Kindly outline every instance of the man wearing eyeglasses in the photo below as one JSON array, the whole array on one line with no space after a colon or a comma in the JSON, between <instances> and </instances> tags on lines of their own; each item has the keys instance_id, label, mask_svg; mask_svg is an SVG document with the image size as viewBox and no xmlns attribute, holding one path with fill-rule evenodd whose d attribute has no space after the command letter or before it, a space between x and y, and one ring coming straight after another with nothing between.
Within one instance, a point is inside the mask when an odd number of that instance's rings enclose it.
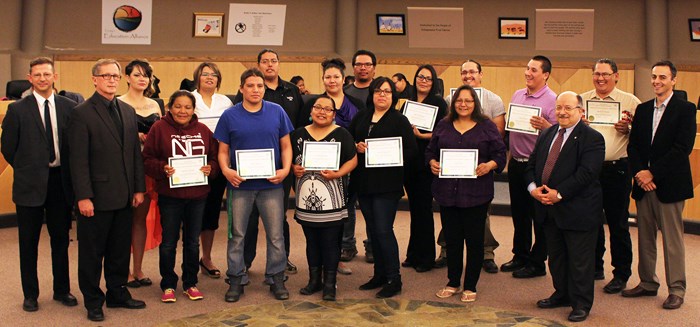
<instances>
[{"instance_id":1,"label":"man wearing eyeglasses","mask_svg":"<svg viewBox=\"0 0 700 327\"><path fill-rule=\"evenodd\" d=\"M133 208L143 202L145 189L143 164L134 108L115 97L121 76L119 63L113 59L99 59L92 68L92 79L96 92L73 111L69 128L70 164L73 186L78 209L77 222L77 233L79 241L79 261L78 265L79 285L83 295L88 319L94 321L104 321L102 306L105 300L108 308L142 309L147 305L142 301L133 299L126 286L129 269ZM99 288L104 260L104 277L107 289L106 294Z\"/></svg>"},{"instance_id":2,"label":"man wearing eyeglasses","mask_svg":"<svg viewBox=\"0 0 700 327\"><path fill-rule=\"evenodd\" d=\"M610 233L611 263L614 268L612 280L604 288L605 292L611 294L618 293L625 288L628 280L631 275L632 253L632 245L628 226L630 194L632 186L632 177L629 170L629 164L627 156L627 147L632 118L637 106L642 102L632 94L619 90L616 86L619 80L619 74L617 65L613 60L605 58L597 60L593 68L592 78L594 89L581 94L586 108L589 100L594 106L601 101L617 103L621 112L620 119L613 125L590 122L590 126L604 136L606 153L599 180L602 186L603 196L603 210ZM602 223L598 232L598 239L596 247L596 268L595 277L598 281L604 279L605 232Z\"/></svg>"},{"instance_id":3,"label":"man wearing eyeglasses","mask_svg":"<svg viewBox=\"0 0 700 327\"><path fill-rule=\"evenodd\" d=\"M483 71L479 62L469 59L462 64L461 69L461 78L463 85L468 85L474 88L481 88L481 98L479 99L483 113L493 121L502 137L505 136L505 109L501 97L482 86ZM482 265L484 270L489 273L497 273L499 269L494 259L495 257L494 251L499 245L490 229L490 220L488 216L485 225L484 248L484 260ZM442 245L440 256L436 261L436 266L441 267L446 266L446 250L442 238L443 234L441 230L438 242ZM451 93L444 99L449 106L452 99Z\"/></svg>"},{"instance_id":4,"label":"man wearing eyeglasses","mask_svg":"<svg viewBox=\"0 0 700 327\"><path fill-rule=\"evenodd\" d=\"M348 85L344 87L344 93L349 95L366 103L369 95L369 86L374 78L377 61L375 54L370 51L360 49L353 56L352 62L355 79L354 83Z\"/></svg>"},{"instance_id":5,"label":"man wearing eyeglasses","mask_svg":"<svg viewBox=\"0 0 700 327\"><path fill-rule=\"evenodd\" d=\"M581 121L582 113L582 98L572 91L566 91L557 96L555 111L557 124L543 131L538 138L529 159L525 173L526 188L535 202L535 221L543 226L549 253L549 267L555 291L550 297L537 301L537 307L545 309L563 307L572 307L568 320L574 322L585 321L592 307L594 295L595 245L598 229L601 223L602 195L600 183L598 179L605 153L605 142L602 135Z\"/></svg>"},{"instance_id":6,"label":"man wearing eyeglasses","mask_svg":"<svg viewBox=\"0 0 700 327\"><path fill-rule=\"evenodd\" d=\"M74 101L56 94L53 89L54 80L59 76L55 73L53 61L49 58L40 57L32 59L27 77L32 86L30 95L9 105L7 113L2 123L1 150L5 159L14 169L12 189L12 199L16 206L19 246L21 280L24 297L23 310L30 312L38 310L39 283L37 273L38 247L43 223L45 218L50 237L53 280L53 299L67 306L74 306L78 304L77 300L70 292L69 263L68 255L69 239L69 231L71 227L71 209L73 205L69 168L64 136L73 108L77 105Z\"/></svg>"}]
</instances>

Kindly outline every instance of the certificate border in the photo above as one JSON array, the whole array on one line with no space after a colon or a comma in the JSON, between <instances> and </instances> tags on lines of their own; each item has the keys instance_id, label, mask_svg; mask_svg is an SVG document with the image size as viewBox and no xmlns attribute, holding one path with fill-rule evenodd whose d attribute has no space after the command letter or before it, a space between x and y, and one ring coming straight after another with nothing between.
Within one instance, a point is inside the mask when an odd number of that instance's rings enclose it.
<instances>
[{"instance_id":1,"label":"certificate border","mask_svg":"<svg viewBox=\"0 0 700 327\"><path fill-rule=\"evenodd\" d=\"M437 114L439 110L439 107L422 103L414 101L408 100L407 100L404 105L403 111L404 117L407 109L408 109L409 105L413 105L423 107L428 107L432 109L435 108L433 114L431 127L427 128L424 126L419 126L414 124L417 128L423 130L427 131L432 132L435 126Z\"/></svg>"},{"instance_id":2,"label":"certificate border","mask_svg":"<svg viewBox=\"0 0 700 327\"><path fill-rule=\"evenodd\" d=\"M616 123L599 122L591 121L588 119L589 117L589 111L588 104L589 102L600 103L615 103L617 104L618 116L618 121L621 119L622 115L621 103L616 101L593 100L592 100L586 100L585 116L589 123L593 125L612 126L616 125L614 124Z\"/></svg>"},{"instance_id":3,"label":"certificate border","mask_svg":"<svg viewBox=\"0 0 700 327\"><path fill-rule=\"evenodd\" d=\"M271 148L267 149L260 149L238 150L235 151L236 163L236 171L238 172L239 176L245 179L265 179L274 177L276 169L275 162L274 149ZM260 175L248 176L244 176L240 174L239 158L239 153L246 153L249 152L269 152L272 154L273 166L273 170L272 175Z\"/></svg>"},{"instance_id":4,"label":"certificate border","mask_svg":"<svg viewBox=\"0 0 700 327\"><path fill-rule=\"evenodd\" d=\"M443 174L442 167L441 168L438 177L441 178L450 178L471 179L475 179L479 177L476 174L476 168L478 165L478 155L479 149L440 149L440 161L442 164L443 158L443 154L446 152L475 152L475 159L476 159L474 175L447 175Z\"/></svg>"},{"instance_id":5,"label":"certificate border","mask_svg":"<svg viewBox=\"0 0 700 327\"><path fill-rule=\"evenodd\" d=\"M537 109L538 111L538 116L540 116L542 112L542 108L534 106L523 105L510 103L508 109L506 117L506 123L505 130L510 131L523 133L533 135L539 135L539 131L537 130L534 132L527 130L509 127L508 124L511 116L510 113L512 109L513 105L514 106L525 108Z\"/></svg>"},{"instance_id":6,"label":"certificate border","mask_svg":"<svg viewBox=\"0 0 700 327\"><path fill-rule=\"evenodd\" d=\"M335 171L339 170L340 166L340 162L341 142L310 141L304 141L303 145L302 154L302 166L307 170L312 171L331 170ZM306 154L307 144L316 144L316 145L320 144L324 146L334 145L337 148L335 149L336 155L336 159L334 168L322 167L306 167Z\"/></svg>"},{"instance_id":7,"label":"certificate border","mask_svg":"<svg viewBox=\"0 0 700 327\"><path fill-rule=\"evenodd\" d=\"M365 139L365 143L367 144L367 149L369 149L369 143L372 141L383 141L394 139L398 139L400 147L401 154L398 159L400 159L398 163L376 164L369 164L368 157L365 152L365 168L371 168L394 167L403 167L403 146L401 137L385 137L383 138L377 138Z\"/></svg>"},{"instance_id":8,"label":"certificate border","mask_svg":"<svg viewBox=\"0 0 700 327\"><path fill-rule=\"evenodd\" d=\"M169 183L169 188L179 188L193 186L199 186L208 184L208 176L204 175L204 179L203 182L184 183L182 184L174 185L173 176L168 177ZM168 157L168 165L172 167L172 163L174 160L189 159L195 159L199 156L202 160L202 166L205 166L207 163L207 155L194 155L196 156L176 157Z\"/></svg>"}]
</instances>

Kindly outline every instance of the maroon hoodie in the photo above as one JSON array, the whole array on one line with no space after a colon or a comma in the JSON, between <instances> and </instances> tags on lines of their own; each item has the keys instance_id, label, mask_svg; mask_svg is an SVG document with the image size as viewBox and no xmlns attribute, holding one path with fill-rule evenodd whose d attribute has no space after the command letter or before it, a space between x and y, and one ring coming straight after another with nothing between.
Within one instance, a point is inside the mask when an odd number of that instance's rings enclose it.
<instances>
[{"instance_id":1,"label":"maroon hoodie","mask_svg":"<svg viewBox=\"0 0 700 327\"><path fill-rule=\"evenodd\" d=\"M189 125L182 127L175 122L169 111L164 117L153 125L148 133L142 154L144 161L145 173L156 180L156 190L158 194L170 197L184 199L201 199L206 197L210 189L209 185L174 188L169 188L169 179L164 171L164 167L168 162L168 158L176 156L181 157L199 155L207 155L208 163L211 167L210 179L216 177L219 172L219 166L217 161L218 143L207 126L198 122L197 116L193 115Z\"/></svg>"}]
</instances>

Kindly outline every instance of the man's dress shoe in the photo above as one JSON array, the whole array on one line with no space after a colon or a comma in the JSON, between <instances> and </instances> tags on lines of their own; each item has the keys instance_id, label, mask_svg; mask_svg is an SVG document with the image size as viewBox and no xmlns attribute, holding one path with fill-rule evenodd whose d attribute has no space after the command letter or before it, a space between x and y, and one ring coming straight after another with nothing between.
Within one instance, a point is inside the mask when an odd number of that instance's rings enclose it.
<instances>
[{"instance_id":1,"label":"man's dress shoe","mask_svg":"<svg viewBox=\"0 0 700 327\"><path fill-rule=\"evenodd\" d=\"M643 289L640 285L637 286L631 289L621 291L621 295L624 297L635 297L650 296L654 296L658 295L656 290L652 291Z\"/></svg>"},{"instance_id":2,"label":"man's dress shoe","mask_svg":"<svg viewBox=\"0 0 700 327\"><path fill-rule=\"evenodd\" d=\"M53 299L62 303L63 305L68 306L75 306L79 303L78 302L75 296L74 296L70 293L65 293L67 294L55 295L54 294Z\"/></svg>"},{"instance_id":3,"label":"man's dress shoe","mask_svg":"<svg viewBox=\"0 0 700 327\"><path fill-rule=\"evenodd\" d=\"M117 308L138 309L142 309L146 307L146 305L144 301L133 299L128 299L128 300L121 302L115 302L113 303L107 302L106 306L109 308Z\"/></svg>"},{"instance_id":4,"label":"man's dress shoe","mask_svg":"<svg viewBox=\"0 0 700 327\"><path fill-rule=\"evenodd\" d=\"M527 262L519 259L514 258L510 261L503 264L502 264L500 268L502 272L512 272L520 269L524 267L526 267L525 266Z\"/></svg>"},{"instance_id":5,"label":"man's dress shoe","mask_svg":"<svg viewBox=\"0 0 700 327\"><path fill-rule=\"evenodd\" d=\"M545 276L546 274L546 270L542 269L538 269L529 265L513 272L512 274L514 278L532 278L540 276Z\"/></svg>"},{"instance_id":6,"label":"man's dress shoe","mask_svg":"<svg viewBox=\"0 0 700 327\"><path fill-rule=\"evenodd\" d=\"M582 309L575 309L568 315L568 320L572 322L580 322L585 321L589 314L589 312Z\"/></svg>"},{"instance_id":7,"label":"man's dress shoe","mask_svg":"<svg viewBox=\"0 0 700 327\"><path fill-rule=\"evenodd\" d=\"M566 300L560 300L549 298L545 298L547 299L542 299L538 301L537 302L537 306L540 308L544 309L548 309L562 307L567 307L571 306L570 302Z\"/></svg>"},{"instance_id":8,"label":"man's dress shoe","mask_svg":"<svg viewBox=\"0 0 700 327\"><path fill-rule=\"evenodd\" d=\"M104 314L102 308L96 308L94 309L88 309L87 316L87 318L91 321L98 321L96 322L102 321L105 319Z\"/></svg>"},{"instance_id":9,"label":"man's dress shoe","mask_svg":"<svg viewBox=\"0 0 700 327\"><path fill-rule=\"evenodd\" d=\"M29 312L34 312L38 310L38 303L36 299L30 298L25 298L23 304L23 310Z\"/></svg>"},{"instance_id":10,"label":"man's dress shoe","mask_svg":"<svg viewBox=\"0 0 700 327\"><path fill-rule=\"evenodd\" d=\"M670 294L663 304L663 308L671 310L680 308L684 301L684 299L678 295Z\"/></svg>"},{"instance_id":11,"label":"man's dress shoe","mask_svg":"<svg viewBox=\"0 0 700 327\"><path fill-rule=\"evenodd\" d=\"M621 279L614 277L604 288L604 292L609 294L613 294L618 293L623 290L626 286L627 283Z\"/></svg>"}]
</instances>

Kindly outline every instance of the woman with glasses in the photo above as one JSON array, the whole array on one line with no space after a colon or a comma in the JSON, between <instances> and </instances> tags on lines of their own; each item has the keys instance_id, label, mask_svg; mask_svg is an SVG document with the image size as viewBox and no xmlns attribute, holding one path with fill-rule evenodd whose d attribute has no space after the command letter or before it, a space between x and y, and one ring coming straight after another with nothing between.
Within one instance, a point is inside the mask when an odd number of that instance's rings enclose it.
<instances>
[{"instance_id":1,"label":"woman with glasses","mask_svg":"<svg viewBox=\"0 0 700 327\"><path fill-rule=\"evenodd\" d=\"M196 100L195 112L200 122L206 125L209 129L213 133L222 114L225 110L233 106L232 101L226 96L217 92L221 86L222 78L219 68L214 62L203 62L194 70L193 79L197 88L192 93ZM212 262L211 253L215 232L218 228L218 223L221 211L222 199L226 184L226 179L222 174L217 177L209 179L210 191L208 195L203 219L201 235L202 256L199 262L202 273L212 278L221 278L221 272Z\"/></svg>"},{"instance_id":2,"label":"woman with glasses","mask_svg":"<svg viewBox=\"0 0 700 327\"><path fill-rule=\"evenodd\" d=\"M433 199L430 188L433 177L429 169L425 164L425 150L433 134L427 130L422 130L413 125L413 130L418 146L418 154L416 159L407 165L410 173L406 175L405 186L409 204L411 221L410 226L410 235L406 259L402 264L403 267L412 267L419 273L431 270L434 265L435 253L435 245L434 224L432 206ZM447 104L437 92L437 74L432 65L422 65L417 69L414 79L414 84L416 92L410 100L437 107L437 114L435 120L435 126L445 116L447 109Z\"/></svg>"},{"instance_id":3,"label":"woman with glasses","mask_svg":"<svg viewBox=\"0 0 700 327\"><path fill-rule=\"evenodd\" d=\"M391 297L400 293L402 286L400 271L398 245L393 229L399 199L403 196L404 166L380 167L365 167L365 157L367 150L367 139L394 137L401 137L404 164L415 159L417 148L411 125L406 117L394 109L397 101L395 86L391 79L382 76L372 81L369 87L370 93L367 100L368 109L360 112L354 117L350 125L350 133L355 138L358 155L358 168L353 172L351 188L358 194L360 207L367 224L373 249L374 259L374 275L368 282L360 286L361 291L382 288L375 296L381 298ZM374 156L382 153L373 153Z\"/></svg>"},{"instance_id":4,"label":"woman with glasses","mask_svg":"<svg viewBox=\"0 0 700 327\"><path fill-rule=\"evenodd\" d=\"M357 165L357 155L353 139L346 129L333 123L336 116L335 101L328 95L322 94L313 103L311 115L312 124L298 129L291 133L293 156L293 172L296 177L295 197L296 201L295 219L301 224L306 240L306 252L309 269L309 283L299 292L307 296L323 289L323 300L336 301L336 272L340 260L341 240L343 232L343 223L348 217L348 175ZM303 164L304 142L340 142L339 170L306 170Z\"/></svg>"},{"instance_id":5,"label":"woman with glasses","mask_svg":"<svg viewBox=\"0 0 700 327\"><path fill-rule=\"evenodd\" d=\"M195 110L196 99L188 90L178 90L171 96L167 106L169 110L162 120L154 125L147 139L143 152L145 173L156 180L156 186L159 196L159 205L162 216L163 241L159 249L159 267L162 278L160 285L163 292L160 300L165 303L176 302L175 290L177 286L178 277L175 271L177 244L182 230L183 257L182 264L182 283L184 294L191 300L200 300L204 297L197 287L198 277L199 237L207 196L210 189L210 185L170 185L177 182L177 178L171 178L179 169L169 159L182 159L187 157L202 156L201 165L197 171L201 172L205 177L214 178L218 175L218 143L207 126L199 122ZM194 141L196 147L188 146Z\"/></svg>"},{"instance_id":6,"label":"woman with glasses","mask_svg":"<svg viewBox=\"0 0 700 327\"><path fill-rule=\"evenodd\" d=\"M158 196L155 190L155 181L147 175L146 180L146 192L144 196L144 200L134 211L132 230L132 261L133 267L128 279L126 286L134 288L153 285L151 279L146 277L142 269L142 264L145 251L155 248L160 244L161 238L160 217L157 202ZM138 133L142 148L151 126L160 119L161 111L158 103L149 97L153 94L152 82L153 70L148 61L136 59L130 62L125 68L125 77L128 87L127 93L118 98L130 105L135 109L138 127Z\"/></svg>"},{"instance_id":7,"label":"woman with glasses","mask_svg":"<svg viewBox=\"0 0 700 327\"><path fill-rule=\"evenodd\" d=\"M478 153L475 171L476 178L434 178L432 182L432 195L440 206L441 220L447 243L448 284L435 294L440 298L446 298L461 292L460 301L465 302L472 302L476 300L476 285L480 275L484 249L484 231L488 208L494 196L493 171L501 172L505 165L505 145L495 124L483 114L476 93L472 87L464 84L456 90L452 99L448 116L437 123L425 154L426 162L435 176L439 176L441 169L441 149L477 149ZM461 282L465 241L467 248L467 261L462 289Z\"/></svg>"}]
</instances>

